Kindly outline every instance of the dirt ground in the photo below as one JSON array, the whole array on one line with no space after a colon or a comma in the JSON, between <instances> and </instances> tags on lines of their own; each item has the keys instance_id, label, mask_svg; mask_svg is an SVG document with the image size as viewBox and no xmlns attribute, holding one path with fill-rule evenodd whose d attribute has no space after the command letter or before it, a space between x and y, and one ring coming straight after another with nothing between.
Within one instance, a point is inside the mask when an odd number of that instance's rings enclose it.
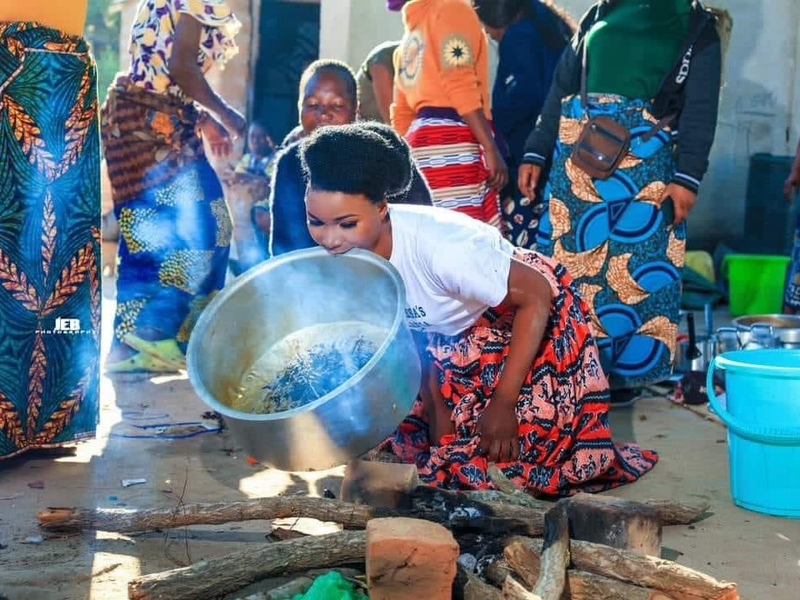
<instances>
[{"instance_id":1,"label":"dirt ground","mask_svg":"<svg viewBox=\"0 0 800 600\"><path fill-rule=\"evenodd\" d=\"M325 487L338 494L343 469L319 473L285 473L250 464L227 432L216 433L215 422L204 422L201 416L206 409L184 377L104 381L99 438L81 445L73 456L26 455L0 464L0 600L124 599L128 580L140 574L156 572L265 543L271 525L266 522L235 523L155 534L130 536L99 532L26 544L25 539L40 534L34 518L38 509L54 506L113 507L128 509L177 506L182 502L209 502L288 494L322 496ZM731 503L728 487L728 460L725 429L661 398L646 398L632 408L612 410L612 425L616 440L633 440L660 453L659 465L640 481L612 493L629 499L709 497L712 505L708 515L694 526L665 528L663 556L719 578L738 582L743 599L795 600L800 582L800 521L769 517L739 509ZM333 531L336 526L308 520L287 523L309 533ZM112 323L114 301L107 297L104 307L104 323ZM145 483L123 488L122 479L146 479ZM153 427L187 422L201 425ZM110 326L105 326L104 339L109 343ZM196 432L192 437L170 439Z\"/></svg>"}]
</instances>

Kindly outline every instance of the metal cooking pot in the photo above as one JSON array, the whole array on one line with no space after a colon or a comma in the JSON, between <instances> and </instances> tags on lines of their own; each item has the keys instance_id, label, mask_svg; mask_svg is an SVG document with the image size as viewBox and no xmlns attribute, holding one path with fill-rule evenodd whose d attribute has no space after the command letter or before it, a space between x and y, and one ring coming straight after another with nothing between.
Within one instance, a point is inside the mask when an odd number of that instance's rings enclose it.
<instances>
[{"instance_id":1,"label":"metal cooking pot","mask_svg":"<svg viewBox=\"0 0 800 600\"><path fill-rule=\"evenodd\" d=\"M773 347L784 348L800 348L800 316L781 314L769 314L765 315L751 315L739 317L733 320L733 325L739 333L740 342L743 347L756 340L754 334L760 326L762 330L766 327L771 328L773 333Z\"/></svg>"},{"instance_id":2,"label":"metal cooking pot","mask_svg":"<svg viewBox=\"0 0 800 600\"><path fill-rule=\"evenodd\" d=\"M718 347L717 354L743 349L778 348L796 349L800 348L800 317L792 315L772 314L774 315L752 315L740 317L733 320L733 326L719 328L716 334Z\"/></svg>"},{"instance_id":3,"label":"metal cooking pot","mask_svg":"<svg viewBox=\"0 0 800 600\"><path fill-rule=\"evenodd\" d=\"M250 456L277 469L293 471L325 469L340 465L376 446L395 429L411 408L420 386L420 366L415 344L405 322L405 289L399 274L389 262L371 253L356 250L334 257L321 248L293 252L268 261L242 275L217 295L199 318L188 347L187 360L189 378L200 399L223 416L233 436ZM356 375L334 390L308 405L276 414L248 414L229 408L228 401L252 365L275 343L294 332L313 325L342 321L363 321L385 329L389 332L375 355Z\"/></svg>"}]
</instances>

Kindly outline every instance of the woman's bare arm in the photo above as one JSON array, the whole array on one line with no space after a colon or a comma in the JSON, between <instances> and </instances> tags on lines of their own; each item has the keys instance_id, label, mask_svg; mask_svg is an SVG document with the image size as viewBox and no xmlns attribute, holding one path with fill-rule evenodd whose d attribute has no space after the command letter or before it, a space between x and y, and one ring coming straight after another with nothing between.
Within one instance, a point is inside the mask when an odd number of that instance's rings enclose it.
<instances>
[{"instance_id":1,"label":"woman's bare arm","mask_svg":"<svg viewBox=\"0 0 800 600\"><path fill-rule=\"evenodd\" d=\"M390 109L393 99L393 92L394 86L393 73L382 64L376 63L369 67L370 76L378 108L384 123L390 123Z\"/></svg>"},{"instance_id":2,"label":"woman's bare arm","mask_svg":"<svg viewBox=\"0 0 800 600\"><path fill-rule=\"evenodd\" d=\"M235 134L240 135L244 133L245 121L241 114L230 106L209 85L197 62L197 57L203 25L188 14L182 14L178 22L171 56L168 65L171 77L186 95L210 111L216 114L228 130Z\"/></svg>"}]
</instances>

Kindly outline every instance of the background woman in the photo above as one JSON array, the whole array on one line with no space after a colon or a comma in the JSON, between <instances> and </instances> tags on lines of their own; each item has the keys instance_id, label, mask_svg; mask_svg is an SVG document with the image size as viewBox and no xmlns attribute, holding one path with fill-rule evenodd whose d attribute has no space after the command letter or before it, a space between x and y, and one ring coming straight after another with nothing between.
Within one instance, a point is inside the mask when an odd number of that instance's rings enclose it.
<instances>
[{"instance_id":1,"label":"background woman","mask_svg":"<svg viewBox=\"0 0 800 600\"><path fill-rule=\"evenodd\" d=\"M300 158L300 144L296 142L286 148L277 160L274 175L269 207L271 212L270 256L275 256L299 249L314 247L318 244L310 234L303 200L307 181ZM355 76L347 65L338 61L323 60L312 63L301 78L301 99L300 114L303 138L324 126L339 126L351 123L355 120L357 97ZM414 168L414 178L408 193L394 199L393 201L431 205L430 192L418 171Z\"/></svg>"},{"instance_id":2,"label":"background woman","mask_svg":"<svg viewBox=\"0 0 800 600\"><path fill-rule=\"evenodd\" d=\"M131 67L112 84L103 111L103 141L120 232L114 345L105 368L111 372L176 370L185 367L184 350L197 317L224 283L231 235L231 221L219 180L205 156L200 130L214 153L226 157L232 149L230 134L241 136L246 128L244 118L213 91L203 75L215 64L221 66L238 51L233 38L241 25L224 0L143 0L131 31ZM198 111L192 101L205 108Z\"/></svg>"},{"instance_id":3,"label":"background woman","mask_svg":"<svg viewBox=\"0 0 800 600\"><path fill-rule=\"evenodd\" d=\"M556 64L574 32L576 24L564 11L547 0L473 0L473 5L488 34L499 43L499 61L492 97L492 115L495 134L503 140L509 152L509 185L501 192L503 215L509 237L518 247L535 247L539 219L542 211L540 193L533 202L517 190L517 171L523 159L525 141L533 129L551 85Z\"/></svg>"},{"instance_id":4,"label":"background woman","mask_svg":"<svg viewBox=\"0 0 800 600\"><path fill-rule=\"evenodd\" d=\"M360 120L390 123L390 109L393 97L394 81L394 54L399 45L397 41L383 42L371 51L357 72L358 96L358 111Z\"/></svg>"},{"instance_id":5,"label":"background woman","mask_svg":"<svg viewBox=\"0 0 800 600\"><path fill-rule=\"evenodd\" d=\"M395 95L392 107L392 126L411 144L415 159L431 189L435 205L459 211L502 230L498 194L508 180L508 171L494 138L490 124L488 77L488 51L486 39L474 10L463 0L410 0L402 8L405 33L396 57Z\"/></svg>"},{"instance_id":6,"label":"background woman","mask_svg":"<svg viewBox=\"0 0 800 600\"><path fill-rule=\"evenodd\" d=\"M783 313L794 314L800 312L800 216L799 214L795 236L790 267L788 271L786 287L784 297L784 304ZM784 183L783 192L786 202L790 203L794 201L800 187L800 141L797 148L795 157L789 175Z\"/></svg>"},{"instance_id":7,"label":"background woman","mask_svg":"<svg viewBox=\"0 0 800 600\"><path fill-rule=\"evenodd\" d=\"M322 129L302 143L302 156L308 175L306 203L311 236L331 253L340 254L359 247L389 260L398 270L406 287L407 323L423 337L423 380L419 399L386 447L406 461L417 463L423 482L447 488L485 489L494 486L487 476L488 462L495 462L518 487L535 494L566 495L579 491L597 491L633 481L653 467L657 455L634 446L616 447L608 427L608 385L599 363L599 352L590 331L588 312L565 268L531 251L515 248L494 228L455 212L433 207L390 205L386 199L409 185L413 165L408 146L391 131L374 123L371 128L359 125Z\"/></svg>"},{"instance_id":8,"label":"background woman","mask_svg":"<svg viewBox=\"0 0 800 600\"><path fill-rule=\"evenodd\" d=\"M542 166L552 154L553 166L545 191L546 212L540 224L539 249L569 268L590 308L605 370L611 381L613 402L629 402L640 394L638 387L666 379L675 357L686 234L685 219L695 203L715 134L721 78L721 47L715 17L698 2L687 0L618 0L596 4L587 14L572 44L563 54L540 120L528 141L518 179L520 190L532 199ZM570 156L585 123L592 115L612 118L631 133L630 151L614 173L606 179L593 178L577 167ZM581 58L585 47L588 59L587 72L588 107L584 109L581 100Z\"/></svg>"},{"instance_id":9,"label":"background woman","mask_svg":"<svg viewBox=\"0 0 800 600\"><path fill-rule=\"evenodd\" d=\"M294 141L284 147L276 159L268 206L257 206L254 215L255 224L262 229L267 226L269 249L268 256L276 256L292 250L316 246L307 231L303 201L305 181L300 160L298 142ZM318 60L307 67L300 79L300 104L299 108L301 135L300 140L321 126L346 124L355 121L358 101L356 82L351 69L343 62L331 60Z\"/></svg>"},{"instance_id":10,"label":"background woman","mask_svg":"<svg viewBox=\"0 0 800 600\"><path fill-rule=\"evenodd\" d=\"M0 354L0 460L33 448L52 447L94 435L98 417L100 314L100 169L95 66L85 40L81 37L87 10L87 0L38 0L34 2L0 2L0 175L0 335L5 349Z\"/></svg>"}]
</instances>

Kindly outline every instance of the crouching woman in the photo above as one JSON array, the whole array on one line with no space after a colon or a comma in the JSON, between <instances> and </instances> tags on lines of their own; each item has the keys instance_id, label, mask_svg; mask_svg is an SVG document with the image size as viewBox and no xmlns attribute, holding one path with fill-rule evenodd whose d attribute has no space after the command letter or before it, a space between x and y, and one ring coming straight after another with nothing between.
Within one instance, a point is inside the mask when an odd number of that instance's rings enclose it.
<instances>
[{"instance_id":1,"label":"crouching woman","mask_svg":"<svg viewBox=\"0 0 800 600\"><path fill-rule=\"evenodd\" d=\"M567 495L580 491L599 491L634 481L652 468L658 457L633 445L615 446L608 424L609 389L590 330L587 309L565 268L534 252L513 247L495 228L456 212L434 207L391 205L386 201L409 185L413 166L408 145L390 130L380 131L359 124L320 129L302 143L301 156L308 182L305 200L310 235L333 255L359 247L391 261L406 285L408 325L424 336L423 379L420 395L409 414L383 446L406 462L415 462L425 483L451 489L488 489L495 487L486 474L489 463L494 461L517 486L535 495Z\"/></svg>"}]
</instances>

